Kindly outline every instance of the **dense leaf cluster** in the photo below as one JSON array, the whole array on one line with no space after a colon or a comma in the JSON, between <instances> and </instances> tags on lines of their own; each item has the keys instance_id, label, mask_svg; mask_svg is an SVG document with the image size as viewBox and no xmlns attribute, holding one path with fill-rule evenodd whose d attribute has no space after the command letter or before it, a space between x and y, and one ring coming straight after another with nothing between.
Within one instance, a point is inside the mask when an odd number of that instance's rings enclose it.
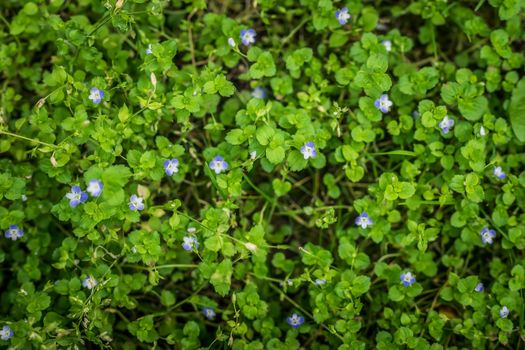
<instances>
[{"instance_id":1,"label":"dense leaf cluster","mask_svg":"<svg viewBox=\"0 0 525 350\"><path fill-rule=\"evenodd\" d=\"M0 8L0 229L5 233L0 242L0 345L20 349L197 349L201 348L266 349L520 349L525 347L525 77L524 0L451 1L265 0L247 1L219 0L2 0Z\"/></svg>"}]
</instances>

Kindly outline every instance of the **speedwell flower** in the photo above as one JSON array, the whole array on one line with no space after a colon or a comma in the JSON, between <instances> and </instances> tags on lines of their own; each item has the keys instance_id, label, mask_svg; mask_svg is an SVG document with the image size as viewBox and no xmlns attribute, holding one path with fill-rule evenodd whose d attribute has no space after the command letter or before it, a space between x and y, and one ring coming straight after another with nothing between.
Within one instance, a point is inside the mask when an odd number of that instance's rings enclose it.
<instances>
[{"instance_id":1,"label":"speedwell flower","mask_svg":"<svg viewBox=\"0 0 525 350\"><path fill-rule=\"evenodd\" d=\"M374 106L378 109L383 113L388 113L393 104L391 100L390 102L388 95L386 94L382 94L384 95L381 95L379 99L378 99L374 102Z\"/></svg>"},{"instance_id":2,"label":"speedwell flower","mask_svg":"<svg viewBox=\"0 0 525 350\"><path fill-rule=\"evenodd\" d=\"M168 176L172 176L174 173L178 173L179 169L178 168L179 164L179 160L175 158L173 159L164 161L164 167L165 171Z\"/></svg>"},{"instance_id":3,"label":"speedwell flower","mask_svg":"<svg viewBox=\"0 0 525 350\"><path fill-rule=\"evenodd\" d=\"M506 318L509 314L509 309L505 306L503 306L499 311L500 317L502 318Z\"/></svg>"},{"instance_id":4,"label":"speedwell flower","mask_svg":"<svg viewBox=\"0 0 525 350\"><path fill-rule=\"evenodd\" d=\"M0 338L3 340L8 340L12 337L14 336L14 332L12 330L9 326L5 325L0 331Z\"/></svg>"},{"instance_id":5,"label":"speedwell flower","mask_svg":"<svg viewBox=\"0 0 525 350\"><path fill-rule=\"evenodd\" d=\"M210 307L204 307L202 310L203 313L208 320L211 320L215 318L216 314L214 310L214 308Z\"/></svg>"},{"instance_id":6,"label":"speedwell flower","mask_svg":"<svg viewBox=\"0 0 525 350\"><path fill-rule=\"evenodd\" d=\"M152 54L152 44L148 44L147 48L145 52L146 52L146 55Z\"/></svg>"},{"instance_id":7,"label":"speedwell flower","mask_svg":"<svg viewBox=\"0 0 525 350\"><path fill-rule=\"evenodd\" d=\"M94 103L98 105L101 102L105 95L104 91L99 89L95 87L92 87L90 90L90 94L88 98Z\"/></svg>"},{"instance_id":8,"label":"speedwell flower","mask_svg":"<svg viewBox=\"0 0 525 350\"><path fill-rule=\"evenodd\" d=\"M228 164L224 159L222 156L215 156L209 164L209 168L213 170L216 174L220 174L222 172L227 170L228 168Z\"/></svg>"},{"instance_id":9,"label":"speedwell flower","mask_svg":"<svg viewBox=\"0 0 525 350\"><path fill-rule=\"evenodd\" d=\"M484 290L484 286L482 282L479 282L476 286L474 290L479 293L483 292Z\"/></svg>"},{"instance_id":10,"label":"speedwell flower","mask_svg":"<svg viewBox=\"0 0 525 350\"><path fill-rule=\"evenodd\" d=\"M385 48L387 52L390 52L392 49L392 42L389 40L385 40L380 43L385 47Z\"/></svg>"},{"instance_id":11,"label":"speedwell flower","mask_svg":"<svg viewBox=\"0 0 525 350\"><path fill-rule=\"evenodd\" d=\"M445 115L445 116L439 124L439 126L443 132L443 133L447 134L454 125L455 124L454 120L448 117L448 115Z\"/></svg>"},{"instance_id":12,"label":"speedwell flower","mask_svg":"<svg viewBox=\"0 0 525 350\"><path fill-rule=\"evenodd\" d=\"M91 290L92 289L99 283L97 281L93 276L89 275L90 276L86 276L84 280L82 282L82 286Z\"/></svg>"},{"instance_id":13,"label":"speedwell flower","mask_svg":"<svg viewBox=\"0 0 525 350\"><path fill-rule=\"evenodd\" d=\"M247 46L251 44L255 43L255 38L257 34L256 33L254 29L248 29L246 30L241 30L240 35L241 40L243 44L243 45Z\"/></svg>"},{"instance_id":14,"label":"speedwell flower","mask_svg":"<svg viewBox=\"0 0 525 350\"><path fill-rule=\"evenodd\" d=\"M400 275L400 279L402 282L404 286L409 286L416 282L416 280L414 276L413 276L411 272L406 272L408 273L403 273Z\"/></svg>"},{"instance_id":15,"label":"speedwell flower","mask_svg":"<svg viewBox=\"0 0 525 350\"><path fill-rule=\"evenodd\" d=\"M267 95L267 94L264 88L260 86L258 86L252 91L251 96L254 98L261 99L265 99Z\"/></svg>"},{"instance_id":16,"label":"speedwell flower","mask_svg":"<svg viewBox=\"0 0 525 350\"><path fill-rule=\"evenodd\" d=\"M302 153L305 160L310 158L314 158L317 154L314 142L308 141L310 142L307 142L301 147L300 152Z\"/></svg>"},{"instance_id":17,"label":"speedwell flower","mask_svg":"<svg viewBox=\"0 0 525 350\"><path fill-rule=\"evenodd\" d=\"M143 210L145 206L144 207L143 198L141 197L136 196L138 195L132 195L130 198L129 208L134 211L139 211Z\"/></svg>"},{"instance_id":18,"label":"speedwell flower","mask_svg":"<svg viewBox=\"0 0 525 350\"><path fill-rule=\"evenodd\" d=\"M324 285L328 282L324 279L316 279L314 282L315 285L320 286Z\"/></svg>"},{"instance_id":19,"label":"speedwell flower","mask_svg":"<svg viewBox=\"0 0 525 350\"><path fill-rule=\"evenodd\" d=\"M286 319L286 322L291 326L296 329L300 327L304 322L304 317L296 314L297 313L293 313L291 316Z\"/></svg>"},{"instance_id":20,"label":"speedwell flower","mask_svg":"<svg viewBox=\"0 0 525 350\"><path fill-rule=\"evenodd\" d=\"M491 244L493 243L493 239L496 237L496 233L495 230L491 229L489 229L485 227L485 228L482 229L480 233L483 244Z\"/></svg>"},{"instance_id":21,"label":"speedwell flower","mask_svg":"<svg viewBox=\"0 0 525 350\"><path fill-rule=\"evenodd\" d=\"M349 8L345 7L341 9L336 11L335 14L336 18L341 25L345 25L351 17L352 16L348 13L348 9Z\"/></svg>"},{"instance_id":22,"label":"speedwell flower","mask_svg":"<svg viewBox=\"0 0 525 350\"><path fill-rule=\"evenodd\" d=\"M10 225L8 229L5 232L5 237L15 241L19 238L21 238L24 234L24 232L16 225Z\"/></svg>"},{"instance_id":23,"label":"speedwell flower","mask_svg":"<svg viewBox=\"0 0 525 350\"><path fill-rule=\"evenodd\" d=\"M355 224L362 227L364 229L368 228L367 227L372 225L373 223L372 219L370 218L366 212L362 212L355 220Z\"/></svg>"},{"instance_id":24,"label":"speedwell flower","mask_svg":"<svg viewBox=\"0 0 525 350\"><path fill-rule=\"evenodd\" d=\"M67 197L70 201L69 203L72 208L76 208L77 204L83 203L88 199L88 195L80 189L80 187L76 185L72 186L72 187L70 192L66 194L66 199Z\"/></svg>"},{"instance_id":25,"label":"speedwell flower","mask_svg":"<svg viewBox=\"0 0 525 350\"><path fill-rule=\"evenodd\" d=\"M506 178L506 173L503 171L501 166L498 166L494 168L493 173L497 178L501 180Z\"/></svg>"},{"instance_id":26,"label":"speedwell flower","mask_svg":"<svg viewBox=\"0 0 525 350\"><path fill-rule=\"evenodd\" d=\"M197 239L195 237L189 236L185 236L183 239L182 248L187 251L192 251L194 248L197 249L199 248L199 244Z\"/></svg>"},{"instance_id":27,"label":"speedwell flower","mask_svg":"<svg viewBox=\"0 0 525 350\"><path fill-rule=\"evenodd\" d=\"M234 39L230 37L229 39L228 37L228 42L229 46L234 47L236 46L236 43Z\"/></svg>"},{"instance_id":28,"label":"speedwell flower","mask_svg":"<svg viewBox=\"0 0 525 350\"><path fill-rule=\"evenodd\" d=\"M96 179L91 179L88 184L86 191L91 194L91 196L95 197L99 197L102 192L103 188L103 184L100 180Z\"/></svg>"}]
</instances>

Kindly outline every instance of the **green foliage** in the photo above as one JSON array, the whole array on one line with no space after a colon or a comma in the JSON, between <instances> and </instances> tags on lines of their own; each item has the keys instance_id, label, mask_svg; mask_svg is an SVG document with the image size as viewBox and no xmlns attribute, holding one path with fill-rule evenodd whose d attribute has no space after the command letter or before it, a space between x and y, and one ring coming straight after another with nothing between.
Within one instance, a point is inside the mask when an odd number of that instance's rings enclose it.
<instances>
[{"instance_id":1,"label":"green foliage","mask_svg":"<svg viewBox=\"0 0 525 350\"><path fill-rule=\"evenodd\" d=\"M220 349L248 350L333 349L522 349L525 314L525 109L524 0L456 1L430 0L399 1L263 0L253 1L177 0L33 1L5 0L0 3L0 228L0 285L0 347L16 349ZM257 34L249 45L240 35L250 28ZM296 329L286 320L294 314L305 319ZM345 6L350 16L345 24L335 16ZM141 198L144 209L130 202L132 194ZM383 94L393 104L387 108L378 102ZM76 186L88 196L74 199ZM101 181L100 194L92 180Z\"/></svg>"}]
</instances>

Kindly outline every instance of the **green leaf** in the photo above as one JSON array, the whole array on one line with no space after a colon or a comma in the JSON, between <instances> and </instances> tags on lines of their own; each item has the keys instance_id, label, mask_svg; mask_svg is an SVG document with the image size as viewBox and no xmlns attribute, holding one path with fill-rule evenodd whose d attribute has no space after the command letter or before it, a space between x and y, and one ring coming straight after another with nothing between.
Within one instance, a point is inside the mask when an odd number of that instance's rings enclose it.
<instances>
[{"instance_id":1,"label":"green leaf","mask_svg":"<svg viewBox=\"0 0 525 350\"><path fill-rule=\"evenodd\" d=\"M514 133L519 141L525 142L525 78L522 78L515 87L512 92L511 99L508 112L509 112L510 120Z\"/></svg>"},{"instance_id":2,"label":"green leaf","mask_svg":"<svg viewBox=\"0 0 525 350\"><path fill-rule=\"evenodd\" d=\"M474 121L478 120L482 117L484 113L488 112L488 100L483 96L479 96L469 99L460 99L458 105L460 111L464 117L468 120Z\"/></svg>"},{"instance_id":3,"label":"green leaf","mask_svg":"<svg viewBox=\"0 0 525 350\"><path fill-rule=\"evenodd\" d=\"M276 72L276 68L273 57L270 52L262 52L257 59L256 63L253 64L250 68L250 76L254 79L259 79L263 77L269 77L274 76Z\"/></svg>"},{"instance_id":4,"label":"green leaf","mask_svg":"<svg viewBox=\"0 0 525 350\"><path fill-rule=\"evenodd\" d=\"M211 275L210 282L214 287L216 292L223 297L228 294L230 289L232 272L232 263L230 259L225 259L218 265L214 273Z\"/></svg>"}]
</instances>

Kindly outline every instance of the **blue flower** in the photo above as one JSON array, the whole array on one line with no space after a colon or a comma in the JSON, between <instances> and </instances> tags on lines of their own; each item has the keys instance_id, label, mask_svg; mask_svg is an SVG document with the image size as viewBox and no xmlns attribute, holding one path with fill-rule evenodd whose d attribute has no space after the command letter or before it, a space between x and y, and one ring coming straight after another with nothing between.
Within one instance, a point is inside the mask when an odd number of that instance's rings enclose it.
<instances>
[{"instance_id":1,"label":"blue flower","mask_svg":"<svg viewBox=\"0 0 525 350\"><path fill-rule=\"evenodd\" d=\"M506 178L506 175L504 171L503 171L501 166L498 166L494 168L493 173L497 178L501 180Z\"/></svg>"},{"instance_id":2,"label":"blue flower","mask_svg":"<svg viewBox=\"0 0 525 350\"><path fill-rule=\"evenodd\" d=\"M217 174L219 174L224 171L228 169L228 164L224 159L222 156L215 156L209 164L209 168L213 170Z\"/></svg>"},{"instance_id":3,"label":"blue flower","mask_svg":"<svg viewBox=\"0 0 525 350\"><path fill-rule=\"evenodd\" d=\"M92 196L95 197L99 197L102 192L103 188L104 188L103 184L100 180L96 179L91 179L88 184L86 191Z\"/></svg>"},{"instance_id":4,"label":"blue flower","mask_svg":"<svg viewBox=\"0 0 525 350\"><path fill-rule=\"evenodd\" d=\"M476 286L474 290L479 293L483 292L484 290L484 286L482 282L479 282Z\"/></svg>"},{"instance_id":5,"label":"blue flower","mask_svg":"<svg viewBox=\"0 0 525 350\"><path fill-rule=\"evenodd\" d=\"M351 17L352 16L348 13L348 9L349 8L345 7L341 9L336 11L335 14L336 18L341 25L345 25L347 22Z\"/></svg>"},{"instance_id":6,"label":"blue flower","mask_svg":"<svg viewBox=\"0 0 525 350\"><path fill-rule=\"evenodd\" d=\"M179 164L179 160L175 158L173 159L164 161L164 167L165 171L168 176L172 176L174 173L178 173L179 169L178 168Z\"/></svg>"},{"instance_id":7,"label":"blue flower","mask_svg":"<svg viewBox=\"0 0 525 350\"><path fill-rule=\"evenodd\" d=\"M147 55L152 54L152 44L148 44L148 46L145 52L146 54Z\"/></svg>"},{"instance_id":8,"label":"blue flower","mask_svg":"<svg viewBox=\"0 0 525 350\"><path fill-rule=\"evenodd\" d=\"M10 225L8 229L5 232L5 237L15 241L19 238L21 238L24 234L24 232L16 225Z\"/></svg>"},{"instance_id":9,"label":"blue flower","mask_svg":"<svg viewBox=\"0 0 525 350\"><path fill-rule=\"evenodd\" d=\"M72 186L72 187L70 192L66 194L66 198L70 199L69 203L72 208L76 208L77 207L79 203L83 203L88 199L88 195L85 192L81 191L80 187L76 185Z\"/></svg>"},{"instance_id":10,"label":"blue flower","mask_svg":"<svg viewBox=\"0 0 525 350\"><path fill-rule=\"evenodd\" d=\"M301 148L300 151L303 155L304 159L306 160L310 158L314 158L317 154L314 142L308 141L310 142L306 142Z\"/></svg>"},{"instance_id":11,"label":"blue flower","mask_svg":"<svg viewBox=\"0 0 525 350\"><path fill-rule=\"evenodd\" d=\"M402 282L404 286L409 286L416 282L416 280L414 276L413 276L411 272L406 272L408 273L403 273L400 275L400 279Z\"/></svg>"},{"instance_id":12,"label":"blue flower","mask_svg":"<svg viewBox=\"0 0 525 350\"><path fill-rule=\"evenodd\" d=\"M509 309L505 306L503 306L499 311L500 317L502 318L506 318L509 314Z\"/></svg>"},{"instance_id":13,"label":"blue flower","mask_svg":"<svg viewBox=\"0 0 525 350\"><path fill-rule=\"evenodd\" d=\"M241 40L243 44L243 45L247 46L251 44L255 43L255 38L257 34L256 33L254 29L248 29L246 30L241 30L240 35Z\"/></svg>"},{"instance_id":14,"label":"blue flower","mask_svg":"<svg viewBox=\"0 0 525 350\"><path fill-rule=\"evenodd\" d=\"M99 283L97 281L93 276L89 275L90 276L86 276L84 280L82 282L82 286L91 290L92 289Z\"/></svg>"},{"instance_id":15,"label":"blue flower","mask_svg":"<svg viewBox=\"0 0 525 350\"><path fill-rule=\"evenodd\" d=\"M213 320L215 318L216 314L214 310L214 308L210 307L204 307L202 310L203 313L208 320Z\"/></svg>"},{"instance_id":16,"label":"blue flower","mask_svg":"<svg viewBox=\"0 0 525 350\"><path fill-rule=\"evenodd\" d=\"M267 94L264 88L260 86L258 86L252 91L251 96L254 98L261 99L265 99L267 95Z\"/></svg>"},{"instance_id":17,"label":"blue flower","mask_svg":"<svg viewBox=\"0 0 525 350\"><path fill-rule=\"evenodd\" d=\"M90 88L90 92L89 99L93 101L92 102L98 105L101 102L105 95L104 91L99 89L95 87Z\"/></svg>"},{"instance_id":18,"label":"blue flower","mask_svg":"<svg viewBox=\"0 0 525 350\"><path fill-rule=\"evenodd\" d=\"M449 118L448 115L445 115L445 116L439 124L439 126L443 132L443 133L447 134L454 125L455 124L454 120Z\"/></svg>"},{"instance_id":19,"label":"blue flower","mask_svg":"<svg viewBox=\"0 0 525 350\"><path fill-rule=\"evenodd\" d=\"M189 236L185 236L183 239L182 248L187 251L192 251L194 248L197 249L199 248L199 244L197 239L195 237Z\"/></svg>"},{"instance_id":20,"label":"blue flower","mask_svg":"<svg viewBox=\"0 0 525 350\"><path fill-rule=\"evenodd\" d=\"M143 198L139 197L136 195L132 195L130 198L129 208L134 211L140 211L144 209L144 207Z\"/></svg>"},{"instance_id":21,"label":"blue flower","mask_svg":"<svg viewBox=\"0 0 525 350\"><path fill-rule=\"evenodd\" d=\"M386 94L382 94L384 95L381 95L379 99L378 99L374 102L374 106L378 109L383 113L388 113L393 104L391 100L390 102L388 95Z\"/></svg>"},{"instance_id":22,"label":"blue flower","mask_svg":"<svg viewBox=\"0 0 525 350\"><path fill-rule=\"evenodd\" d=\"M316 279L314 283L315 285L320 286L324 285L328 282L324 279Z\"/></svg>"},{"instance_id":23,"label":"blue flower","mask_svg":"<svg viewBox=\"0 0 525 350\"><path fill-rule=\"evenodd\" d=\"M6 325L0 331L0 338L3 340L8 340L15 335L14 334L14 333L10 327Z\"/></svg>"},{"instance_id":24,"label":"blue flower","mask_svg":"<svg viewBox=\"0 0 525 350\"><path fill-rule=\"evenodd\" d=\"M392 42L389 40L385 40L380 43L385 47L385 48L387 52L390 52L392 49Z\"/></svg>"},{"instance_id":25,"label":"blue flower","mask_svg":"<svg viewBox=\"0 0 525 350\"><path fill-rule=\"evenodd\" d=\"M493 243L493 239L496 237L496 233L495 230L490 229L486 228L483 228L480 233L482 240L483 244L491 244Z\"/></svg>"},{"instance_id":26,"label":"blue flower","mask_svg":"<svg viewBox=\"0 0 525 350\"><path fill-rule=\"evenodd\" d=\"M304 317L296 314L297 313L293 313L291 316L286 319L286 322L291 326L296 329L300 327L304 322Z\"/></svg>"},{"instance_id":27,"label":"blue flower","mask_svg":"<svg viewBox=\"0 0 525 350\"><path fill-rule=\"evenodd\" d=\"M367 227L372 225L373 223L372 219L370 218L366 212L362 212L355 220L355 224L362 227L364 229L368 228Z\"/></svg>"}]
</instances>

